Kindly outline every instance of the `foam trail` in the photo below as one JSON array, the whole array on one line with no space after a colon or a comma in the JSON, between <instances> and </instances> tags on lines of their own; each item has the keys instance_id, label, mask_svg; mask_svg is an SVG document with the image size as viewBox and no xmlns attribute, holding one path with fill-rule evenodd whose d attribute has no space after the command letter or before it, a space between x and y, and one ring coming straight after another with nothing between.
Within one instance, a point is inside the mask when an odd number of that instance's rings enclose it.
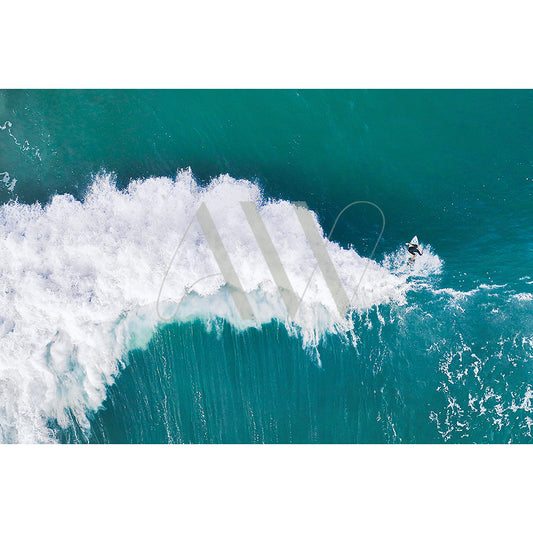
<instances>
[{"instance_id":1,"label":"foam trail","mask_svg":"<svg viewBox=\"0 0 533 533\"><path fill-rule=\"evenodd\" d=\"M291 320L239 202L255 202L297 295L301 295L316 262L290 202L265 199L257 185L222 175L204 188L197 185L190 170L180 171L175 179L153 178L132 182L126 190L118 191L110 174L98 175L82 203L69 195L55 196L47 206L10 203L0 207L0 419L0 442L45 442L55 440L50 421L64 428L75 422L85 431L89 431L91 414L103 404L107 389L123 367L128 349L146 346L159 322L155 305L164 275L180 238L202 202L206 203L252 307L255 322L241 320L223 280L215 260L197 221L193 222L165 282L160 299L164 317L172 315L188 288L194 284L174 320L229 320L236 328L257 327L272 320L279 320L307 346L316 347L324 334L350 331L350 318L340 318L323 276L315 275L295 317ZM359 311L392 300L401 302L408 287L405 279L371 260L352 305ZM368 260L330 241L326 247L343 284L358 280Z\"/></svg>"},{"instance_id":2,"label":"foam trail","mask_svg":"<svg viewBox=\"0 0 533 533\"><path fill-rule=\"evenodd\" d=\"M20 142L11 131L13 126L11 122L7 121L1 126L0 125L0 130L7 131L8 135L13 141L15 145L19 147L20 151L25 152L30 151L31 155L35 157L40 161L42 161L39 149L31 146L27 140Z\"/></svg>"}]
</instances>

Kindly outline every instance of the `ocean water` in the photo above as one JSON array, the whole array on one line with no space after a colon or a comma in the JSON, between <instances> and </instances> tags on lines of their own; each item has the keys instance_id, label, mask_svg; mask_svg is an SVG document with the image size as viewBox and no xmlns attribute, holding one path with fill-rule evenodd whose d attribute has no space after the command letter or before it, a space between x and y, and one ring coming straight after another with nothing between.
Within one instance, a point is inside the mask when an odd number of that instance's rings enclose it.
<instances>
[{"instance_id":1,"label":"ocean water","mask_svg":"<svg viewBox=\"0 0 533 533\"><path fill-rule=\"evenodd\" d=\"M10 91L0 91L0 442L125 443L525 443L533 441L533 91L307 91L289 90L261 91ZM241 208L240 201L254 202L297 296L305 293L295 317L289 314ZM291 203L304 201L311 210L342 285L353 298L349 312L341 316ZM253 320L242 319L223 276L194 214L205 201L254 313ZM417 234L425 253L409 266L404 243ZM366 203L349 208L329 235L338 213L349 203L364 200L377 205L385 217L385 229L378 209Z\"/></svg>"}]
</instances>

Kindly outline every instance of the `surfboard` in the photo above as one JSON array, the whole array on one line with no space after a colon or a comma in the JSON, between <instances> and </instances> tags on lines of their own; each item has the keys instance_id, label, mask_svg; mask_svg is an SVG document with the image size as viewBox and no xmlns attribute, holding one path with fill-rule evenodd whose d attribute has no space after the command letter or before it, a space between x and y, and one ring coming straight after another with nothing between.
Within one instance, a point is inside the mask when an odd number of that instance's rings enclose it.
<instances>
[{"instance_id":1,"label":"surfboard","mask_svg":"<svg viewBox=\"0 0 533 533\"><path fill-rule=\"evenodd\" d=\"M416 235L411 239L410 243L413 244L418 245L419 243L418 238Z\"/></svg>"}]
</instances>

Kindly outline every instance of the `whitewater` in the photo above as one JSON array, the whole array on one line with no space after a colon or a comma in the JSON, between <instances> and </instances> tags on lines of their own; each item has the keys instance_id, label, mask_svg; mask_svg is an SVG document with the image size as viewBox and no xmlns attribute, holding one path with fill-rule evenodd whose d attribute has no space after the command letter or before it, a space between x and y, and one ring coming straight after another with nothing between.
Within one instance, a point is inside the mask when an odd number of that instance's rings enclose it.
<instances>
[{"instance_id":1,"label":"whitewater","mask_svg":"<svg viewBox=\"0 0 533 533\"><path fill-rule=\"evenodd\" d=\"M265 197L259 185L223 174L202 188L195 180L190 169L180 171L175 178L161 177L132 181L126 190L117 189L113 174L102 173L95 177L82 202L69 195L55 195L47 205L11 202L0 207L0 336L0 441L5 442L55 442L56 427L65 428L74 423L88 434L92 415L103 405L107 391L126 364L129 350L145 347L162 319L157 311L158 295L161 315L176 321L203 320L207 327L223 320L240 330L278 321L320 360L318 347L325 335L349 335L354 326L352 317L385 303L406 304L406 291L428 288L443 264L428 245L413 270L406 266L404 249L390 252L381 263L360 256L353 247L346 248L326 239L327 251L348 294L357 286L350 313L341 318L320 270L313 275L294 319L290 318L239 203L244 200L254 202L266 226L297 295L302 295L317 264L290 202ZM241 320L205 238L194 216L203 201L208 206L254 312L254 320ZM172 262L177 244L183 237L183 244ZM184 236L184 230L192 220L190 231Z\"/></svg>"}]
</instances>

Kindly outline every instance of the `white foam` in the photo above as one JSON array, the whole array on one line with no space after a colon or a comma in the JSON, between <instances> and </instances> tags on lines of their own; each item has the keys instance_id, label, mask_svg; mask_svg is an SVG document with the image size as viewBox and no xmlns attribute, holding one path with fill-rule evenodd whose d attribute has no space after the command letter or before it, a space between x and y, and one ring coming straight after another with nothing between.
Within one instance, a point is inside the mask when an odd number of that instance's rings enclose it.
<instances>
[{"instance_id":1,"label":"white foam","mask_svg":"<svg viewBox=\"0 0 533 533\"><path fill-rule=\"evenodd\" d=\"M108 388L122 367L127 350L146 345L158 323L156 301L165 271L183 233L202 201L206 202L252 306L257 322L242 322L221 276L210 277L195 285L191 294L184 300L175 321L200 317L206 321L226 319L239 328L252 327L277 319L284 323L291 334L300 335L305 346L315 346L326 332L349 332L351 319L341 319L320 270L314 276L294 322L289 317L238 202L242 200L255 201L297 295L301 295L316 262L290 203L265 199L257 185L223 175L202 189L188 170L180 172L176 179L154 178L132 182L126 191L118 191L111 175L98 175L82 203L67 195L55 196L46 207L12 202L0 207L0 380L0 442L40 442L54 440L46 421L53 420L65 428L74 416L81 428L89 428L89 415L101 406ZM198 223L194 222L171 268L162 292L162 315L171 315L186 288L200 278L219 271ZM371 260L352 304L357 311L389 301L402 301L408 286L406 279ZM327 248L343 283L356 283L369 260L330 241ZM428 255L420 269L435 260Z\"/></svg>"},{"instance_id":2,"label":"white foam","mask_svg":"<svg viewBox=\"0 0 533 533\"><path fill-rule=\"evenodd\" d=\"M0 131L7 131L9 136L17 147L23 152L28 152L40 161L42 160L39 149L31 146L27 140L19 141L16 136L12 132L13 125L10 121L6 121L1 127L0 125Z\"/></svg>"},{"instance_id":3,"label":"white foam","mask_svg":"<svg viewBox=\"0 0 533 533\"><path fill-rule=\"evenodd\" d=\"M475 294L479 291L479 288L472 289L469 291L464 291L456 290L451 288L445 287L446 288L434 289L432 292L439 295L444 294L450 296L455 300L463 300Z\"/></svg>"},{"instance_id":4,"label":"white foam","mask_svg":"<svg viewBox=\"0 0 533 533\"><path fill-rule=\"evenodd\" d=\"M513 298L520 301L532 301L533 299L533 294L531 293L517 293L519 294L515 294L511 297Z\"/></svg>"},{"instance_id":5,"label":"white foam","mask_svg":"<svg viewBox=\"0 0 533 533\"><path fill-rule=\"evenodd\" d=\"M439 256L435 254L430 244L421 245L423 253L422 256L416 256L412 263L408 261L412 256L408 253L405 246L401 246L392 253L386 254L381 264L395 274L406 280L410 279L415 286L422 280L425 284L428 278L439 275L442 271L443 263Z\"/></svg>"},{"instance_id":6,"label":"white foam","mask_svg":"<svg viewBox=\"0 0 533 533\"><path fill-rule=\"evenodd\" d=\"M487 284L480 284L479 287L479 289L484 289L489 290L506 287L508 285L506 284L500 284L502 285L494 284L489 285Z\"/></svg>"}]
</instances>

